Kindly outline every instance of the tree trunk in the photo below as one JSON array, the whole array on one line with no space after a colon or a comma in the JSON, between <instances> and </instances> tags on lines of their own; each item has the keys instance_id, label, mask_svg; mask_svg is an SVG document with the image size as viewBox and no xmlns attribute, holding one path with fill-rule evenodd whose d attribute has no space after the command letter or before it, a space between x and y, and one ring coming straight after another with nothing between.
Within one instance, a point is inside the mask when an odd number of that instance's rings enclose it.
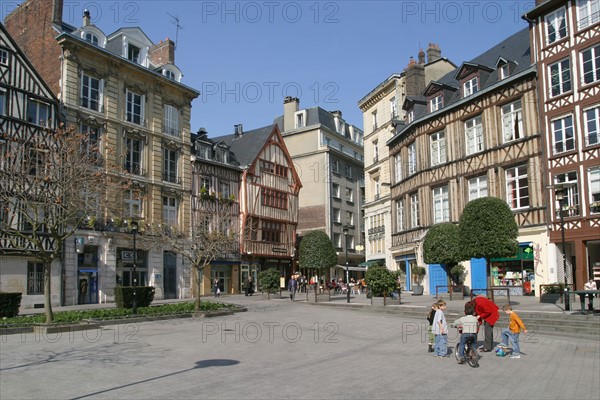
<instances>
[{"instance_id":1,"label":"tree trunk","mask_svg":"<svg viewBox=\"0 0 600 400\"><path fill-rule=\"evenodd\" d=\"M53 312L51 302L51 262L46 261L44 264L44 300L45 308L46 324L52 324L54 319L53 316Z\"/></svg>"},{"instance_id":2,"label":"tree trunk","mask_svg":"<svg viewBox=\"0 0 600 400\"><path fill-rule=\"evenodd\" d=\"M196 284L196 295L194 308L195 312L196 312L200 311L201 303L201 269L197 267L196 270L196 274L195 278Z\"/></svg>"}]
</instances>

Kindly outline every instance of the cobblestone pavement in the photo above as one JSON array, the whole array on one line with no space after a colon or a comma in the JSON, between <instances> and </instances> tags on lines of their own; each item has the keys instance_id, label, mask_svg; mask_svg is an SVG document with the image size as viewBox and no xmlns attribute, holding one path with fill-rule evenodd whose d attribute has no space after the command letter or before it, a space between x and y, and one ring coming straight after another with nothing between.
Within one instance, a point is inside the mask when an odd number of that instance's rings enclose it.
<instances>
[{"instance_id":1,"label":"cobblestone pavement","mask_svg":"<svg viewBox=\"0 0 600 400\"><path fill-rule=\"evenodd\" d=\"M246 305L248 312L212 318L187 318L108 326L98 330L44 336L32 334L0 336L0 399L192 399L393 399L416 398L471 399L598 399L600 395L600 342L568 339L538 335L525 335L521 341L522 358L518 360L483 353L477 370L457 363L453 357L435 358L427 350L424 319L410 319L396 315L318 306L284 300L262 300L258 297L231 296L220 299ZM456 344L456 334L451 329L448 346Z\"/></svg>"}]
</instances>

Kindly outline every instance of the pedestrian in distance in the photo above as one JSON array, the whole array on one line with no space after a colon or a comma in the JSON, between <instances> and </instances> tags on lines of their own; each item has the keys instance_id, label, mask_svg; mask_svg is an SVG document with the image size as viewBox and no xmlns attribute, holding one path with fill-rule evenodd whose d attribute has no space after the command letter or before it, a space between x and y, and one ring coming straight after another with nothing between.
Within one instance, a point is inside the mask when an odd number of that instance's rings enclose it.
<instances>
[{"instance_id":1,"label":"pedestrian in distance","mask_svg":"<svg viewBox=\"0 0 600 400\"><path fill-rule=\"evenodd\" d=\"M214 297L219 297L220 293L219 284L219 279L215 278L213 283L213 287Z\"/></svg>"},{"instance_id":2,"label":"pedestrian in distance","mask_svg":"<svg viewBox=\"0 0 600 400\"><path fill-rule=\"evenodd\" d=\"M248 276L248 277L245 284L245 296L252 296L253 292L254 294L254 289L252 277L250 276Z\"/></svg>"},{"instance_id":3,"label":"pedestrian in distance","mask_svg":"<svg viewBox=\"0 0 600 400\"><path fill-rule=\"evenodd\" d=\"M296 276L294 275L292 275L288 283L288 290L290 293L290 301L295 301L295 294L297 290L297 283Z\"/></svg>"},{"instance_id":4,"label":"pedestrian in distance","mask_svg":"<svg viewBox=\"0 0 600 400\"><path fill-rule=\"evenodd\" d=\"M447 335L448 331L446 319L444 313L445 308L446 310L446 302L442 300L437 301L438 307L436 311L433 322L432 330L435 336L435 344L434 348L435 354L434 356L440 358L447 357Z\"/></svg>"},{"instance_id":5,"label":"pedestrian in distance","mask_svg":"<svg viewBox=\"0 0 600 400\"><path fill-rule=\"evenodd\" d=\"M513 311L510 304L505 304L502 309L505 313L509 315L509 327L502 330L502 342L497 346L507 349L509 342L512 348L512 355L508 358L515 359L520 359L520 354L519 337L521 331L527 334L527 329L517 313Z\"/></svg>"},{"instance_id":6,"label":"pedestrian in distance","mask_svg":"<svg viewBox=\"0 0 600 400\"><path fill-rule=\"evenodd\" d=\"M437 302L434 302L431 307L431 309L428 315L427 319L429 323L428 332L428 352L434 352L434 348L433 347L435 338L432 329L435 314L438 308L438 306Z\"/></svg>"}]
</instances>

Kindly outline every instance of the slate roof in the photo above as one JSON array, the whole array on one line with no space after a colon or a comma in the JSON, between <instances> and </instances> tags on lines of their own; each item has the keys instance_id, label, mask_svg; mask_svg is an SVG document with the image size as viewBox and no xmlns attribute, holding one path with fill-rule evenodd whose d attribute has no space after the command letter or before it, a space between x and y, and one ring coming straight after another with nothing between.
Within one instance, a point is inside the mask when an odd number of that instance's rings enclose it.
<instances>
[{"instance_id":1,"label":"slate roof","mask_svg":"<svg viewBox=\"0 0 600 400\"><path fill-rule=\"evenodd\" d=\"M230 147L230 151L235 155L235 157L242 167L247 167L255 160L275 128L275 123L267 126L243 132L242 136L237 136L234 134L210 138L215 143L221 142Z\"/></svg>"},{"instance_id":2,"label":"slate roof","mask_svg":"<svg viewBox=\"0 0 600 400\"><path fill-rule=\"evenodd\" d=\"M535 71L531 58L529 28L524 28L473 59L465 62L436 81L432 81L428 86L435 84L444 85L456 89L446 91L444 99L444 107L434 113L428 113L427 107L420 105L414 108L414 119L412 123L405 126L403 130L408 129L415 124L445 112L451 108L480 95L485 91L509 82L511 77L530 70ZM481 76L486 80L479 81L479 91L467 98L462 97L462 90L456 76L463 66L472 66L479 65L485 68ZM496 68L500 58L511 64L510 77L500 81ZM394 136L388 143L393 141L403 132L398 130ZM486 73L489 68L492 72Z\"/></svg>"},{"instance_id":3,"label":"slate roof","mask_svg":"<svg viewBox=\"0 0 600 400\"><path fill-rule=\"evenodd\" d=\"M337 132L334 115L330 112L325 110L320 107L312 107L306 109L306 120L305 127L309 127L318 125L322 125L333 132ZM279 126L280 131L284 134L284 116L282 115L275 118L274 123ZM351 124L350 124L342 118L341 118L344 122L344 136L351 139L350 128ZM355 129L362 130L356 126L354 126Z\"/></svg>"}]
</instances>

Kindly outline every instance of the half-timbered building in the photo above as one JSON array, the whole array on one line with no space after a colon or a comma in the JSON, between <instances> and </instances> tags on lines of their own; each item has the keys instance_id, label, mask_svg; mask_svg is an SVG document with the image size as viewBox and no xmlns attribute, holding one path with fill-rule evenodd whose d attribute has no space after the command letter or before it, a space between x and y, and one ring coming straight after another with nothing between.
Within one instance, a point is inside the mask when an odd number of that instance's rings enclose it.
<instances>
[{"instance_id":1,"label":"half-timbered building","mask_svg":"<svg viewBox=\"0 0 600 400\"><path fill-rule=\"evenodd\" d=\"M239 279L250 274L254 279L259 271L270 268L278 269L282 277L291 275L295 253L296 235L299 210L299 194L302 184L278 126L275 124L244 132L242 125L237 125L234 134L211 139L216 143L221 142L230 148L242 168L239 196L241 229L241 241L240 246L241 264L239 272Z\"/></svg>"},{"instance_id":2,"label":"half-timbered building","mask_svg":"<svg viewBox=\"0 0 600 400\"><path fill-rule=\"evenodd\" d=\"M548 262L554 282L567 283L580 290L588 279L594 277L600 285L600 48L600 0L537 0L535 8L525 14L524 18L530 22L530 31L533 54L537 63L540 122L544 149L545 180L549 189L545 194L549 200L550 256Z\"/></svg>"},{"instance_id":3,"label":"half-timbered building","mask_svg":"<svg viewBox=\"0 0 600 400\"><path fill-rule=\"evenodd\" d=\"M28 236L33 228L18 210L29 205L10 202L12 191L21 189L11 187L11 180L5 176L14 168L23 168L26 162L32 167L37 163L30 158L44 156L36 153L52 149L52 131L56 128L59 117L59 102L1 23L0 26L0 190L2 194L0 198L0 292L22 292L22 307L33 308L35 304L44 305L44 264L36 258L35 253L40 250L34 246L34 240L19 240L11 232L15 229ZM61 283L59 261L52 264L52 303L56 305L60 304ZM47 251L55 250L56 243L52 241L51 236L38 232L37 236L40 240L40 245ZM24 200L23 195L19 194L18 198ZM30 206L36 199L30 199Z\"/></svg>"},{"instance_id":4,"label":"half-timbered building","mask_svg":"<svg viewBox=\"0 0 600 400\"><path fill-rule=\"evenodd\" d=\"M410 276L411 260L416 259L418 264L423 264L422 241L429 227L440 222L457 222L467 202L480 197L493 196L506 200L512 210L519 229L520 252L511 258L492 260L491 268L481 259L474 259L467 263L466 285L474 289L487 289L489 285L510 287L514 294L522 293L534 284L546 283L549 278L547 268L536 260L545 259L547 236L541 169L541 142L538 122L536 88L536 67L531 64L528 31L524 29L435 81L430 82L420 96L409 98L403 103L408 119L397 127L397 132L388 142L392 175L391 197L392 203L392 254L406 274ZM442 265L428 265L426 284L430 293L436 293L436 287L447 285L447 273Z\"/></svg>"}]
</instances>

